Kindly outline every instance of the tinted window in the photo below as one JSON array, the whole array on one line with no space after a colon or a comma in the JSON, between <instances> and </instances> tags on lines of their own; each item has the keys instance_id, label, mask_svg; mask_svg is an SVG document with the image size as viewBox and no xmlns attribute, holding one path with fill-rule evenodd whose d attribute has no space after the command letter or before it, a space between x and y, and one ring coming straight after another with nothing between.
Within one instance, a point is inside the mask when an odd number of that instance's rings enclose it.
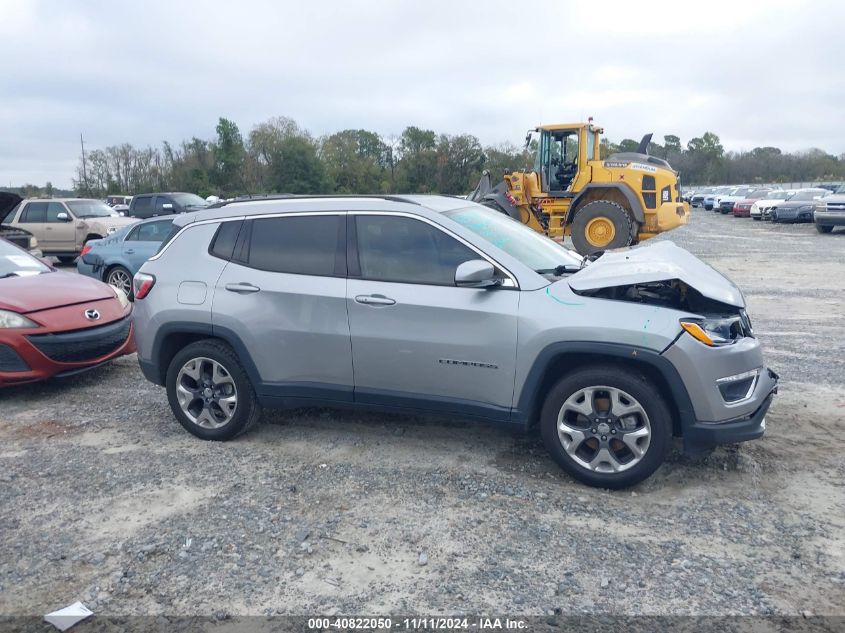
<instances>
[{"instance_id":1,"label":"tinted window","mask_svg":"<svg viewBox=\"0 0 845 633\"><path fill-rule=\"evenodd\" d=\"M251 239L249 247L248 266L269 271L312 275L329 276L334 274L339 242L340 218L335 215L256 219L252 221Z\"/></svg>"},{"instance_id":2,"label":"tinted window","mask_svg":"<svg viewBox=\"0 0 845 633\"><path fill-rule=\"evenodd\" d=\"M370 280L441 285L454 285L455 272L459 264L480 257L475 252L437 228L418 220L396 216L355 216L359 263L362 277Z\"/></svg>"},{"instance_id":3,"label":"tinted window","mask_svg":"<svg viewBox=\"0 0 845 633\"><path fill-rule=\"evenodd\" d=\"M169 198L158 196L155 200L155 210L156 214L165 214L174 212L174 208L172 208L173 202ZM167 209L163 208L165 204L170 204L171 208Z\"/></svg>"},{"instance_id":4,"label":"tinted window","mask_svg":"<svg viewBox=\"0 0 845 633\"><path fill-rule=\"evenodd\" d=\"M48 203L46 202L35 202L27 204L27 205L22 214L20 222L23 223L41 223L46 222L47 209Z\"/></svg>"},{"instance_id":5,"label":"tinted window","mask_svg":"<svg viewBox=\"0 0 845 633\"><path fill-rule=\"evenodd\" d=\"M82 218L108 217L117 216L117 212L103 202L96 200L75 200L67 202L68 207L77 217Z\"/></svg>"},{"instance_id":6,"label":"tinted window","mask_svg":"<svg viewBox=\"0 0 845 633\"><path fill-rule=\"evenodd\" d=\"M138 197L133 200L134 205L132 208L133 215L144 216L150 215L152 208L152 204L153 202L152 197Z\"/></svg>"},{"instance_id":7,"label":"tinted window","mask_svg":"<svg viewBox=\"0 0 845 633\"><path fill-rule=\"evenodd\" d=\"M209 252L213 255L222 259L229 260L232 256L234 248L243 221L229 221L221 224L212 242Z\"/></svg>"},{"instance_id":8,"label":"tinted window","mask_svg":"<svg viewBox=\"0 0 845 633\"><path fill-rule=\"evenodd\" d=\"M68 216L67 211L64 206L60 203L56 202L49 202L47 210L47 222L56 223L62 223L68 220L58 220L58 213L63 213Z\"/></svg>"}]
</instances>

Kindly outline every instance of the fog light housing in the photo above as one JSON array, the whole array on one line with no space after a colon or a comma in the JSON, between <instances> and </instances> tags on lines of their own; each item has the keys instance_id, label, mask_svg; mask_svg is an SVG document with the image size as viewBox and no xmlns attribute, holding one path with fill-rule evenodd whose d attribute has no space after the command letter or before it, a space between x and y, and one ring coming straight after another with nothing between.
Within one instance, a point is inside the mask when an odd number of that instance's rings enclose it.
<instances>
[{"instance_id":1,"label":"fog light housing","mask_svg":"<svg viewBox=\"0 0 845 633\"><path fill-rule=\"evenodd\" d=\"M734 375L721 378L716 381L718 387L723 399L727 403L737 403L749 399L752 395L758 380L761 368L758 368L753 370Z\"/></svg>"}]
</instances>

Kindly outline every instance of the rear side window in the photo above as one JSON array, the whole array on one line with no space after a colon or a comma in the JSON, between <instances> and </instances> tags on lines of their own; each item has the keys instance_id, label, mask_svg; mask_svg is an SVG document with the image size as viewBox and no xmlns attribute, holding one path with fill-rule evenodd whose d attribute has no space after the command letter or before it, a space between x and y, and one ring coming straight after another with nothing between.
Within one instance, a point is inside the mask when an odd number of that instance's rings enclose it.
<instances>
[{"instance_id":1,"label":"rear side window","mask_svg":"<svg viewBox=\"0 0 845 633\"><path fill-rule=\"evenodd\" d=\"M173 213L173 204L171 200L167 197L157 196L155 202L155 210L156 214L160 214ZM166 204L171 204L170 208L165 209L164 206Z\"/></svg>"},{"instance_id":2,"label":"rear side window","mask_svg":"<svg viewBox=\"0 0 845 633\"><path fill-rule=\"evenodd\" d=\"M42 223L46 222L47 214L47 209L48 203L44 202L35 202L27 204L23 212L20 221L22 223Z\"/></svg>"},{"instance_id":3,"label":"rear side window","mask_svg":"<svg viewBox=\"0 0 845 633\"><path fill-rule=\"evenodd\" d=\"M251 221L251 234L247 262L249 267L275 272L322 276L334 276L339 258L341 245L345 245L342 230L345 224L338 215L316 215L314 216L298 216L257 219Z\"/></svg>"},{"instance_id":4,"label":"rear side window","mask_svg":"<svg viewBox=\"0 0 845 633\"><path fill-rule=\"evenodd\" d=\"M133 200L134 204L132 208L132 214L141 217L145 217L151 215L153 201L152 197L138 197Z\"/></svg>"},{"instance_id":5,"label":"rear side window","mask_svg":"<svg viewBox=\"0 0 845 633\"><path fill-rule=\"evenodd\" d=\"M164 221L150 222L138 226L134 231L134 236L127 237L127 240L133 240L149 242L161 242L169 235L172 224L172 220L162 220Z\"/></svg>"},{"instance_id":6,"label":"rear side window","mask_svg":"<svg viewBox=\"0 0 845 633\"><path fill-rule=\"evenodd\" d=\"M216 257L227 260L231 259L243 221L231 221L221 223L210 246L209 253Z\"/></svg>"}]
</instances>

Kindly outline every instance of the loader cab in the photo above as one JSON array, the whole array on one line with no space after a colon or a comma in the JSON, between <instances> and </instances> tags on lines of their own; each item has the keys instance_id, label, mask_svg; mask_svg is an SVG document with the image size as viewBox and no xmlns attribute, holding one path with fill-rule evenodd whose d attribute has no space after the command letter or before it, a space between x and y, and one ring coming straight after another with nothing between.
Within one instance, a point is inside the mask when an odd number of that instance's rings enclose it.
<instances>
[{"instance_id":1,"label":"loader cab","mask_svg":"<svg viewBox=\"0 0 845 633\"><path fill-rule=\"evenodd\" d=\"M536 129L539 139L534 169L540 176L543 192L550 197L572 197L590 177L586 165L588 160L595 160L599 143L598 139L600 130L591 125L582 125L570 126L553 126Z\"/></svg>"}]
</instances>

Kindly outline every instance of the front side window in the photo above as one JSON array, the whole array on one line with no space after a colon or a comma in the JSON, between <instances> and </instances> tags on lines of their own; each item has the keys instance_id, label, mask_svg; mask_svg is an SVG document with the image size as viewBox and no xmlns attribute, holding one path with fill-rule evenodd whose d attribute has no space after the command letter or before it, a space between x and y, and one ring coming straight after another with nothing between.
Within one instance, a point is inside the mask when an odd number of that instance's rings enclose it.
<instances>
[{"instance_id":1,"label":"front side window","mask_svg":"<svg viewBox=\"0 0 845 633\"><path fill-rule=\"evenodd\" d=\"M33 202L28 204L27 204L21 216L20 223L46 223L48 202Z\"/></svg>"},{"instance_id":2,"label":"front side window","mask_svg":"<svg viewBox=\"0 0 845 633\"><path fill-rule=\"evenodd\" d=\"M172 203L170 199L161 196L157 196L155 200L155 210L157 214L165 212L173 212ZM172 206L166 210L164 207L165 204L169 204Z\"/></svg>"},{"instance_id":3,"label":"front side window","mask_svg":"<svg viewBox=\"0 0 845 633\"><path fill-rule=\"evenodd\" d=\"M313 216L296 216L256 219L251 221L249 249L246 262L249 267L275 272L321 276L334 276L340 245L341 218L337 215L315 215Z\"/></svg>"},{"instance_id":4,"label":"front side window","mask_svg":"<svg viewBox=\"0 0 845 633\"><path fill-rule=\"evenodd\" d=\"M367 280L437 285L454 285L456 268L463 262L481 258L478 254L457 240L425 222L406 217L382 215L359 215L355 219L358 255L361 277Z\"/></svg>"},{"instance_id":5,"label":"front side window","mask_svg":"<svg viewBox=\"0 0 845 633\"><path fill-rule=\"evenodd\" d=\"M67 219L59 219L58 216L60 213L64 213L67 217L67 211L61 203L57 202L49 202L47 210L47 222L54 223L62 223L67 221Z\"/></svg>"},{"instance_id":6,"label":"front side window","mask_svg":"<svg viewBox=\"0 0 845 633\"><path fill-rule=\"evenodd\" d=\"M196 194L184 193L179 194L174 194L173 198L176 203L183 207L187 207L204 208L208 206L208 202Z\"/></svg>"}]
</instances>

